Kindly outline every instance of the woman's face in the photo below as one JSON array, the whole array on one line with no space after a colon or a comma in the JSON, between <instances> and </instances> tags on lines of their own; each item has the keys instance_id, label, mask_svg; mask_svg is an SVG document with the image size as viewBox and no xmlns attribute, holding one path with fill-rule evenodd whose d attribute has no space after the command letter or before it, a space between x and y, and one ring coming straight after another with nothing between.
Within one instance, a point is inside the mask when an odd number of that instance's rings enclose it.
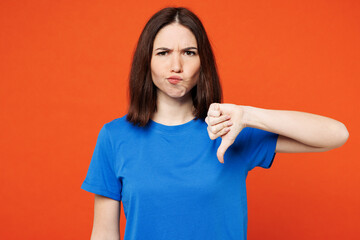
<instances>
[{"instance_id":1,"label":"woman's face","mask_svg":"<svg viewBox=\"0 0 360 240\"><path fill-rule=\"evenodd\" d=\"M174 23L163 27L155 37L151 61L151 73L153 82L157 88L158 99L162 99L165 97L184 99L190 97L190 91L196 84L199 78L200 66L200 58L198 52L196 38L190 30L180 24ZM180 80L170 79L174 76L180 78Z\"/></svg>"}]
</instances>

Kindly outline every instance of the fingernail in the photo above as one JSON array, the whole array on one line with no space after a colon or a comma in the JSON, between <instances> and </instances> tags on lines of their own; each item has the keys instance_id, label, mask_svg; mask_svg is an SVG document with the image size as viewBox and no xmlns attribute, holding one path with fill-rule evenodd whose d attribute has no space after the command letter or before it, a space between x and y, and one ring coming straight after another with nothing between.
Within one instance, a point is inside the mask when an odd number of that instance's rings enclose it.
<instances>
[{"instance_id":1,"label":"fingernail","mask_svg":"<svg viewBox=\"0 0 360 240\"><path fill-rule=\"evenodd\" d=\"M230 126L234 124L230 121L230 122L227 123L227 126Z\"/></svg>"}]
</instances>

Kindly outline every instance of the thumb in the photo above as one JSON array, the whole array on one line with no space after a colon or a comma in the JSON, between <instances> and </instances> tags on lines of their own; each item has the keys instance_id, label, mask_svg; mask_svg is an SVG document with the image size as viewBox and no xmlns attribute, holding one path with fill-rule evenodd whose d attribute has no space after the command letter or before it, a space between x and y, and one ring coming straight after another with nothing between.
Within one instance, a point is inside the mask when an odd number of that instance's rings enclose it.
<instances>
[{"instance_id":1,"label":"thumb","mask_svg":"<svg viewBox=\"0 0 360 240\"><path fill-rule=\"evenodd\" d=\"M220 109L220 104L218 103L213 103L210 105L210 109L214 110L215 111L219 111Z\"/></svg>"},{"instance_id":2,"label":"thumb","mask_svg":"<svg viewBox=\"0 0 360 240\"><path fill-rule=\"evenodd\" d=\"M224 163L224 156L226 151L232 144L233 143L226 140L222 139L221 143L217 151L217 157L220 163Z\"/></svg>"}]
</instances>

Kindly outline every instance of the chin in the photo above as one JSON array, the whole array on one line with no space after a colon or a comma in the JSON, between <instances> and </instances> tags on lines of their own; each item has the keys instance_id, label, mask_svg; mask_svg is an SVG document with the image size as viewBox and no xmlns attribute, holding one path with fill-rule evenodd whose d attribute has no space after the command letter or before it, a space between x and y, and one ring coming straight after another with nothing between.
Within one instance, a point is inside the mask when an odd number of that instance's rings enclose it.
<instances>
[{"instance_id":1,"label":"chin","mask_svg":"<svg viewBox=\"0 0 360 240\"><path fill-rule=\"evenodd\" d=\"M169 97L177 99L180 99L184 97L184 95L180 94L182 95L179 94L177 95L169 95Z\"/></svg>"},{"instance_id":2,"label":"chin","mask_svg":"<svg viewBox=\"0 0 360 240\"><path fill-rule=\"evenodd\" d=\"M179 90L181 91L161 91L160 95L164 95L162 96L166 97L179 100L182 99L187 98L189 95L191 98L190 93L190 92L183 91ZM159 97L159 93L158 91L158 95Z\"/></svg>"},{"instance_id":3,"label":"chin","mask_svg":"<svg viewBox=\"0 0 360 240\"><path fill-rule=\"evenodd\" d=\"M167 91L169 92L165 92L167 96L174 98L177 98L182 97L186 94L182 91Z\"/></svg>"},{"instance_id":4,"label":"chin","mask_svg":"<svg viewBox=\"0 0 360 240\"><path fill-rule=\"evenodd\" d=\"M176 94L168 95L172 98L180 99L184 99L190 96L191 97L189 93L188 94L182 93L180 94Z\"/></svg>"}]
</instances>

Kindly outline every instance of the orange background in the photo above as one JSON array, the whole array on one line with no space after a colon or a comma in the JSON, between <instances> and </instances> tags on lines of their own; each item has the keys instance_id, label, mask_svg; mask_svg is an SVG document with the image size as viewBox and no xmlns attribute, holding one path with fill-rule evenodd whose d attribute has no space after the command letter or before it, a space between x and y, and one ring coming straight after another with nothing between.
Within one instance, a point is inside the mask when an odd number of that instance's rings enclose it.
<instances>
[{"instance_id":1,"label":"orange background","mask_svg":"<svg viewBox=\"0 0 360 240\"><path fill-rule=\"evenodd\" d=\"M93 209L93 195L79 188L85 177L99 131L103 124L124 115L127 109L127 81L133 52L142 29L149 18L157 11L166 6L184 6L195 12L203 22L211 41L218 65L226 102L271 109L294 110L314 113L337 119L346 125L351 136L343 147L322 153L278 154L270 170L256 169L250 173L247 181L248 187L249 222L248 239L357 239L360 234L360 177L359 139L359 110L360 29L360 2L355 0L290 1L286 0L266 1L175 1L43 1L0 1L0 106L1 112L0 223L0 239L89 239L92 227ZM125 217L121 208L121 235L124 235Z\"/></svg>"}]
</instances>

